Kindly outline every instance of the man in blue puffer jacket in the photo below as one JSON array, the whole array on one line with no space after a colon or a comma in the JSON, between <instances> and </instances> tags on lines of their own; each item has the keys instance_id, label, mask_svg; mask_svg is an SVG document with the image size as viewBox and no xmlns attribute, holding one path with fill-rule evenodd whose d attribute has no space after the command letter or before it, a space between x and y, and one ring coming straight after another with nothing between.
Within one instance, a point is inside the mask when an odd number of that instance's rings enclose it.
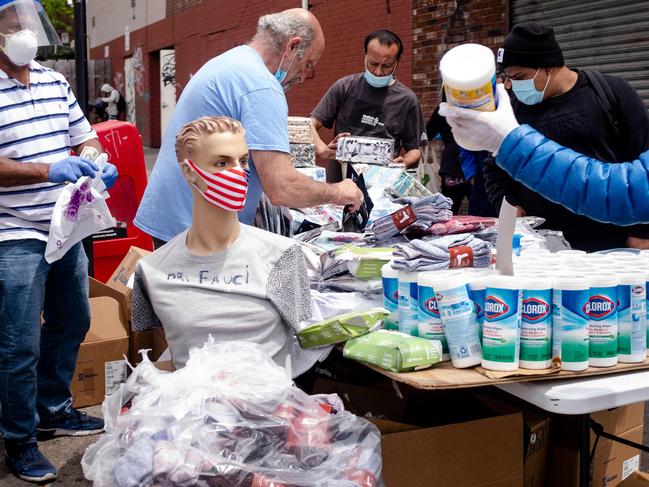
<instances>
[{"instance_id":1,"label":"man in blue puffer jacket","mask_svg":"<svg viewBox=\"0 0 649 487\"><path fill-rule=\"evenodd\" d=\"M616 163L606 163L566 148L546 138L528 125L519 125L514 115L508 95L503 85L497 85L499 105L495 112L481 112L454 107L444 103L440 108L440 114L446 117L457 139L470 141L472 145L494 153L496 163L517 181L553 202L560 204L574 212L602 222L623 225L649 223L649 151L645 152L632 162Z\"/></svg>"}]
</instances>

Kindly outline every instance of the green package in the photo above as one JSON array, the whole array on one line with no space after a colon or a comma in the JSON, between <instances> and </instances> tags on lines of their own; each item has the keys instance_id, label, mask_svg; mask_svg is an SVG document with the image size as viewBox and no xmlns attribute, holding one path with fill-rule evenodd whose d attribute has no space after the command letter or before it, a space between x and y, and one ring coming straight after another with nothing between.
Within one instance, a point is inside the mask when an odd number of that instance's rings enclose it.
<instances>
[{"instance_id":1,"label":"green package","mask_svg":"<svg viewBox=\"0 0 649 487\"><path fill-rule=\"evenodd\" d=\"M347 342L343 351L344 356L361 362L368 363L393 372L401 372L428 367L441 361L442 351L442 346L440 341L411 336L400 332L384 330L378 330L369 334L354 339Z\"/></svg>"},{"instance_id":2,"label":"green package","mask_svg":"<svg viewBox=\"0 0 649 487\"><path fill-rule=\"evenodd\" d=\"M390 262L389 260L369 259L365 259L358 261L348 261L348 268L351 274L358 279L366 281L374 279L379 279L382 277L381 270L384 265Z\"/></svg>"},{"instance_id":3,"label":"green package","mask_svg":"<svg viewBox=\"0 0 649 487\"><path fill-rule=\"evenodd\" d=\"M345 245L334 251L334 255L339 258L347 261L348 268L351 274L358 279L362 280L381 279L381 268L390 261L393 252L396 248L386 247L361 247L350 245Z\"/></svg>"},{"instance_id":4,"label":"green package","mask_svg":"<svg viewBox=\"0 0 649 487\"><path fill-rule=\"evenodd\" d=\"M312 348L335 344L366 334L382 326L383 320L390 316L390 312L382 308L373 308L367 311L348 313L336 316L313 324L296 333L302 348Z\"/></svg>"}]
</instances>

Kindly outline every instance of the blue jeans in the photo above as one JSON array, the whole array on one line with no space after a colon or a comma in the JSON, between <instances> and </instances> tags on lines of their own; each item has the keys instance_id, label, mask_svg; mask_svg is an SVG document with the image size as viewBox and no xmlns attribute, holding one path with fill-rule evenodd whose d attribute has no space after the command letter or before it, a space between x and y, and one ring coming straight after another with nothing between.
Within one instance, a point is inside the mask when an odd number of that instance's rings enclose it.
<instances>
[{"instance_id":1,"label":"blue jeans","mask_svg":"<svg viewBox=\"0 0 649 487\"><path fill-rule=\"evenodd\" d=\"M79 347L90 325L90 310L88 300L87 258L81 244L75 245L58 261L48 265L44 257L46 243L35 239L0 241L0 431L9 442L21 444L36 441L37 429L41 416L59 413L71 407L70 384L74 373Z\"/></svg>"}]
</instances>

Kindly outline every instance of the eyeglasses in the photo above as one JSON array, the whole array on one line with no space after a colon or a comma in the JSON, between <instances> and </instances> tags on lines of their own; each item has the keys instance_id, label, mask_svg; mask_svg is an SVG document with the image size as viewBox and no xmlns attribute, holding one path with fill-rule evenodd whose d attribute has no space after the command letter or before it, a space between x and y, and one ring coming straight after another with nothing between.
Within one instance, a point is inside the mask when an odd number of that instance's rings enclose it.
<instances>
[{"instance_id":1,"label":"eyeglasses","mask_svg":"<svg viewBox=\"0 0 649 487\"><path fill-rule=\"evenodd\" d=\"M504 79L503 83L506 89L511 89L512 85L512 81L517 80L522 80L535 79L538 74L539 73L541 68L538 68L535 74L530 77L520 78L515 78L511 76L507 76L504 72L502 72L497 76L503 77ZM516 76L518 75L514 75L512 76Z\"/></svg>"}]
</instances>

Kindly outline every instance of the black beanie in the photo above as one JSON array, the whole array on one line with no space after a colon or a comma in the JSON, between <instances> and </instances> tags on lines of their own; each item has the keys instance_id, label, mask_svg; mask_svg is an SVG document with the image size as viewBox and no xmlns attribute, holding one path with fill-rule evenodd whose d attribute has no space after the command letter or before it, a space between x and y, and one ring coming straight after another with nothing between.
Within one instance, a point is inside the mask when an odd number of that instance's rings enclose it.
<instances>
[{"instance_id":1,"label":"black beanie","mask_svg":"<svg viewBox=\"0 0 649 487\"><path fill-rule=\"evenodd\" d=\"M534 22L527 22L515 25L499 50L497 59L500 70L512 66L518 66L536 68L563 66L565 64L561 49L556 40L553 28Z\"/></svg>"}]
</instances>

